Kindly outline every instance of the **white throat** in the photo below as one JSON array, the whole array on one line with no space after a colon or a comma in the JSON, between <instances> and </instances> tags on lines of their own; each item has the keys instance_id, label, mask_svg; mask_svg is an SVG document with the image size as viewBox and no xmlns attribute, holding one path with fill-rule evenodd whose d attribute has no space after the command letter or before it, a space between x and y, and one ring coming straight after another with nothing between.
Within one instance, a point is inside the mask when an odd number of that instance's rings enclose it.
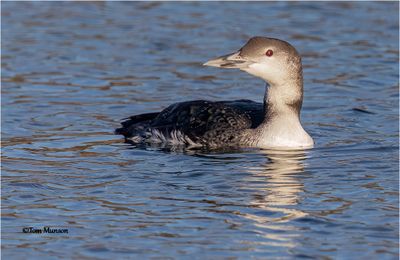
<instances>
[{"instance_id":1,"label":"white throat","mask_svg":"<svg viewBox=\"0 0 400 260\"><path fill-rule=\"evenodd\" d=\"M271 147L284 148L291 148L295 147L304 148L312 148L314 143L312 139L303 128L300 121L300 111L302 104L303 93L302 82L291 82L291 84L285 85L272 85L269 88L267 84L264 100L265 118L263 123L257 128L259 133L258 147L263 147L267 148Z\"/></svg>"}]
</instances>

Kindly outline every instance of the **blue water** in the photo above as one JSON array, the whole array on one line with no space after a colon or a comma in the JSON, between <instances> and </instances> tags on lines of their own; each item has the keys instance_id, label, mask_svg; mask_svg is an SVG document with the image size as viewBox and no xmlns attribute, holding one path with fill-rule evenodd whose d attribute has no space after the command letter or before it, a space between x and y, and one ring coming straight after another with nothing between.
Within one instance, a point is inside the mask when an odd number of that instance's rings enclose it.
<instances>
[{"instance_id":1,"label":"blue water","mask_svg":"<svg viewBox=\"0 0 400 260\"><path fill-rule=\"evenodd\" d=\"M2 66L2 169L1 173L2 221L1 255L5 259L118 258L275 259L314 258L325 259L398 259L399 225L399 117L399 6L397 2L214 2L170 3L154 2L2 2L1 44ZM242 72L203 67L202 63L211 58L237 50L251 37L256 35L274 37L289 41L303 56L305 93L302 114L303 125L317 143L313 150L291 152L251 149L215 153L204 151L167 151L154 148L138 149L124 143L122 138L112 134L120 119L134 114L157 111L174 102L194 99L229 100L244 98L261 101L264 91L264 82ZM22 229L28 227L40 229L47 226L69 230L67 234L25 234Z\"/></svg>"}]
</instances>

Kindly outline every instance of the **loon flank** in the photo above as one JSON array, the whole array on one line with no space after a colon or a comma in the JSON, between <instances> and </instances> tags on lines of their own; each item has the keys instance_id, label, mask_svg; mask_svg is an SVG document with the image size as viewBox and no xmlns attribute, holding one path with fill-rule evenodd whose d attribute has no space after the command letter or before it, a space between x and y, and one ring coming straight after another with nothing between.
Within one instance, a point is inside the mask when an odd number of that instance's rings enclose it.
<instances>
[{"instance_id":1,"label":"loon flank","mask_svg":"<svg viewBox=\"0 0 400 260\"><path fill-rule=\"evenodd\" d=\"M263 103L246 100L224 101L215 101L197 100L172 104L161 112L150 113L131 116L121 123L123 127L116 129L116 134L122 134L127 141L134 143L160 143L172 145L184 145L190 147L249 147L290 149L303 148L312 148L314 144L313 140L302 127L300 120L300 114L303 98L303 81L301 57L293 46L286 42L278 39L263 37L252 37L239 51L216 58L204 63L205 66L233 69L239 69L262 79L267 83Z\"/></svg>"}]
</instances>

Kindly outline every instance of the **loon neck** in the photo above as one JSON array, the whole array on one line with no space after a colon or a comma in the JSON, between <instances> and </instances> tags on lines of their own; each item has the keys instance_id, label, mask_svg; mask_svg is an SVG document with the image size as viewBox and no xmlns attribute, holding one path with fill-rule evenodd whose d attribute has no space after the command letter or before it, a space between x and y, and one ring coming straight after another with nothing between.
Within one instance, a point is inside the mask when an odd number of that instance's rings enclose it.
<instances>
[{"instance_id":1,"label":"loon neck","mask_svg":"<svg viewBox=\"0 0 400 260\"><path fill-rule=\"evenodd\" d=\"M302 80L292 80L294 81L289 81L283 84L279 84L269 85L267 82L264 98L264 122L269 122L272 120L282 117L291 118L295 118L300 119L300 113L302 105L303 97L303 84Z\"/></svg>"},{"instance_id":2,"label":"loon neck","mask_svg":"<svg viewBox=\"0 0 400 260\"><path fill-rule=\"evenodd\" d=\"M257 127L255 131L258 135L256 139L256 146L261 147L305 147L309 148L313 147L313 140L302 127L300 119L300 112L302 104L303 92L303 86L302 81L294 81L289 84L281 85L267 85L264 100L264 112L265 114L263 122Z\"/></svg>"}]
</instances>

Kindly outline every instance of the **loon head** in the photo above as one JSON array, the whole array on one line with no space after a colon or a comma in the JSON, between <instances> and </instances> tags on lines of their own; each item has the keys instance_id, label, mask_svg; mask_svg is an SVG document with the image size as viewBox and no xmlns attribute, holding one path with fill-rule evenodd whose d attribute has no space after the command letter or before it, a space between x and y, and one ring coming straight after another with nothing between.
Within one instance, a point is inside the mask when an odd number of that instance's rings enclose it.
<instances>
[{"instance_id":1,"label":"loon head","mask_svg":"<svg viewBox=\"0 0 400 260\"><path fill-rule=\"evenodd\" d=\"M271 85L283 85L294 81L302 81L302 72L301 57L293 46L286 42L278 39L263 37L253 37L238 51L210 60L202 65L223 68L236 68L255 76L261 78Z\"/></svg>"}]
</instances>

